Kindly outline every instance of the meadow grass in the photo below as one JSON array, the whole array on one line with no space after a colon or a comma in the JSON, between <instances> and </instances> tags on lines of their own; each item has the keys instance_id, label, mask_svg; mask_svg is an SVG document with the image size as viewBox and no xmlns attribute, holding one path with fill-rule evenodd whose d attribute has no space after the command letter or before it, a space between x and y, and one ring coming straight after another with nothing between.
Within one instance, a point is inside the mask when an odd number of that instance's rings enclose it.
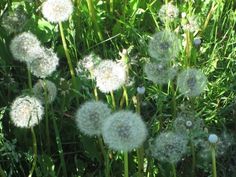
<instances>
[{"instance_id":1,"label":"meadow grass","mask_svg":"<svg viewBox=\"0 0 236 177\"><path fill-rule=\"evenodd\" d=\"M0 4L0 163L0 177L24 176L51 177L59 176L64 177L118 177L122 176L155 177L190 177L207 177L211 176L228 177L236 177L236 145L235 141L236 121L236 104L235 100L236 90L236 69L235 65L236 53L236 2L232 0L221 0L193 1L179 0L171 1L178 8L180 13L174 21L163 21L158 14L162 6L170 1L147 0L93 0L73 0L74 10L67 22L51 23L44 19L41 9L42 1L24 1L2 0ZM60 59L59 65L54 73L46 78L57 85L58 93L54 102L44 104L46 112L42 121L30 130L15 127L9 115L12 103L18 95L31 95L31 88L39 80L28 71L26 64L15 60L9 48L11 41L16 35L28 31L35 34L43 46L52 49ZM75 112L87 100L100 100L107 104L115 112L122 110L130 110L141 115L147 127L148 136L143 145L129 152L113 151L105 144L102 136L86 136L76 127ZM189 97L180 92L177 86L177 77L161 85L149 80L144 70L145 64L153 60L150 56L148 48L150 39L155 33L164 30L168 30L177 34L181 44L181 49L175 60L169 61L168 66L174 66L178 69L178 73L188 68L196 68L202 71L207 79L207 86L199 96ZM201 119L204 123L201 130L194 132L184 129L182 133L186 131L188 140L188 148L179 161L174 164L154 156L152 152L155 147L155 140L157 136L168 131L178 132L174 129L174 122L179 113L186 112L194 113L195 119ZM93 70L86 72L77 71L77 63L92 52L103 60L108 59L119 61L124 64L128 76L127 83L116 90L104 93L96 87L96 82L93 78ZM15 29L12 33L3 23L6 15L12 13L20 5L26 15L26 20L22 29ZM181 25L184 21L182 11L188 16L197 17L198 29L194 31L184 30ZM219 137L219 141L213 146L207 142L209 133L216 133ZM194 45L195 37L202 39L200 45ZM142 86L146 89L144 93L138 93L137 88ZM47 101L47 91L44 97ZM182 45L185 41L186 45Z\"/></svg>"}]
</instances>

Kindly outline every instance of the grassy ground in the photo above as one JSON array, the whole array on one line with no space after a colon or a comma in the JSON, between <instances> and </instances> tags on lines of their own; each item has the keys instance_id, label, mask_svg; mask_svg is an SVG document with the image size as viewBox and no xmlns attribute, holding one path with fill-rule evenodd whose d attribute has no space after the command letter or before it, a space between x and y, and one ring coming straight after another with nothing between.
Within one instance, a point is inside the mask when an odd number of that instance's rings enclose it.
<instances>
[{"instance_id":1,"label":"grassy ground","mask_svg":"<svg viewBox=\"0 0 236 177\"><path fill-rule=\"evenodd\" d=\"M129 106L125 109L135 110L136 87L144 86L146 91L142 98L141 109L141 114L147 125L149 134L144 147L147 148L152 139L161 132L172 129L172 123L175 118L175 113L180 111L182 106L189 108L194 111L197 116L203 119L206 131L219 134L226 132L230 135L224 143L232 143L228 148L222 150L222 155L217 157L217 172L219 177L236 177L236 147L235 143L236 119L236 105L235 101L236 87L235 65L236 53L236 3L232 0L187 1L183 0L173 1L180 11L198 17L199 30L190 34L189 43L191 47L188 67L194 67L202 70L207 77L208 81L207 87L201 95L191 100L181 95L176 88L176 79L172 83L161 86L148 80L143 70L144 65L149 57L148 50L148 41L155 32L165 29L165 25L160 20L158 13L164 2L156 0L132 0L110 1L94 0L91 7L87 0L74 0L74 11L70 19L62 24L65 32L65 36L74 69L77 65L77 62L92 52L104 59L118 59L123 49L128 49L127 59L128 57L130 83L127 87ZM58 95L54 103L47 108L47 115L49 123L48 128L45 119L34 128L37 139L38 156L35 170L33 176L41 177L58 176L80 176L84 177L97 176L104 176L104 166L97 138L88 137L80 133L75 124L74 115L79 105L90 99L94 99L94 82L80 75L76 75L76 84L78 88L74 91L69 69L67 65L66 57L61 39L58 25L47 22L43 17L40 8L42 1L29 2L25 1L1 0L0 5L0 23L4 18L3 14L20 4L24 7L28 20L22 31L30 31L37 36L43 45L54 50L60 59L60 64L56 71L48 78L58 86ZM14 99L21 94L29 92L27 70L26 65L14 60L9 48L10 41L18 32L11 34L0 25L0 172L0 176L28 176L33 160L32 135L29 129L16 128L12 123L9 116L10 106ZM146 150L144 164L149 166L143 176L153 176L164 177L172 176L170 164L154 160ZM118 177L123 175L123 157L121 153L109 152L112 157L110 161L111 177ZM176 166L177 176L189 177L191 173L192 154L188 152ZM206 177L211 176L211 161L202 159L197 156L195 177ZM129 176L137 176L137 158L136 151L132 151L129 155ZM169 25L170 30L176 32L181 40L184 40L185 33L181 27L181 14L178 19ZM183 47L175 62L181 70L186 67L184 63L187 53ZM111 96L98 92L99 99L112 106ZM117 106L123 92L119 89L114 92ZM194 37L200 37L202 42L197 48L193 44ZM38 79L32 75L32 84L36 83ZM47 138L46 130L49 130L49 145ZM92 5L96 10L92 13Z\"/></svg>"}]
</instances>

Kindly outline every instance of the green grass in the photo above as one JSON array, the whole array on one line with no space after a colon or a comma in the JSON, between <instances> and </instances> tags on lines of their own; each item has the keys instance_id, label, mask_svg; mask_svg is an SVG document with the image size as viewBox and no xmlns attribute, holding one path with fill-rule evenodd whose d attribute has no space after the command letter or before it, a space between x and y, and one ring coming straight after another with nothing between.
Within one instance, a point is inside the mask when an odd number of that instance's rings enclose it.
<instances>
[{"instance_id":1,"label":"green grass","mask_svg":"<svg viewBox=\"0 0 236 177\"><path fill-rule=\"evenodd\" d=\"M128 109L135 111L136 107L136 87L145 85L146 91L142 97L140 105L141 114L148 127L149 134L144 146L144 163L145 169L144 176L172 177L172 166L155 159L151 156L148 149L152 139L161 132L172 129L172 123L175 118L174 112L179 112L182 104L194 110L199 117L204 120L205 128L209 133L214 132L220 135L224 130L234 135L236 131L236 106L235 102L236 90L236 36L235 32L236 26L236 3L232 0L221 0L195 1L192 5L189 1L179 0L174 2L181 12L192 13L198 18L200 29L197 33L189 35L191 43L195 35L201 37L202 43L198 48L192 45L191 54L189 58L191 66L202 70L207 77L208 83L206 91L192 101L180 95L176 87L175 80L172 84L160 86L149 81L143 71L143 67L149 57L148 52L148 42L152 34L165 28L158 16L159 8L166 2L155 0L136 0L108 1L96 0L92 1L74 0L74 12L70 19L62 24L69 53L65 53L60 35L59 26L48 22L43 18L40 9L41 2L33 3L14 0L1 0L0 5L0 23L6 11L15 8L18 4L22 4L27 14L28 20L23 31L30 31L37 35L43 45L54 50L60 58L60 65L49 79L58 86L58 95L54 103L48 106L48 112L50 147L50 152L46 136L47 128L45 119L34 128L37 141L37 161L33 176L42 177L67 176L76 177L105 176L104 170L110 168L111 177L118 177L124 175L123 169L124 163L123 154L109 151L110 155L109 167L104 167L104 158L97 138L90 138L80 133L75 124L74 114L79 105L90 99L95 99L94 92L95 82L79 75L74 79L70 71L76 68L77 62L92 51L103 59L120 59L119 53L124 49L128 49L129 76L133 84L126 86L128 98ZM10 34L0 25L0 155L0 176L28 176L32 165L34 153L32 138L30 130L14 127L10 119L9 114L11 104L16 97L24 93L29 93L27 70L26 65L13 59L9 49L10 40L17 34ZM235 136L231 145L224 154L216 159L217 172L219 177L231 177L236 176L235 164L236 149ZM190 151L176 166L177 177L189 177L191 173L192 156ZM202 161L196 156L196 177L208 177L211 173L211 161ZM138 176L138 165L137 152L133 151L128 155L129 176ZM180 26L180 18L170 25L170 29L177 32L181 40L184 34ZM176 62L181 71L185 66L183 62L187 56L183 48ZM112 95L106 95L98 91L98 97L112 107ZM123 88L113 92L117 108L123 93ZM71 59L71 65L69 69L67 62L68 54ZM32 84L36 83L38 79L32 75ZM125 102L122 109L127 109ZM107 146L104 150L108 153ZM61 78L65 79L62 84ZM108 5L107 2L114 2Z\"/></svg>"}]
</instances>

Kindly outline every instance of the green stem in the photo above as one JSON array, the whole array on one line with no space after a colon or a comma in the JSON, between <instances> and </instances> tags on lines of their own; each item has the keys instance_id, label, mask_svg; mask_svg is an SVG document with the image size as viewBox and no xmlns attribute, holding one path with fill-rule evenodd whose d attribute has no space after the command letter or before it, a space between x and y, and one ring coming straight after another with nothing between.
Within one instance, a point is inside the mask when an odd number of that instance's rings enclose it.
<instances>
[{"instance_id":1,"label":"green stem","mask_svg":"<svg viewBox=\"0 0 236 177\"><path fill-rule=\"evenodd\" d=\"M176 168L174 163L171 164L172 166L173 177L176 177Z\"/></svg>"},{"instance_id":2,"label":"green stem","mask_svg":"<svg viewBox=\"0 0 236 177\"><path fill-rule=\"evenodd\" d=\"M105 146L103 142L102 137L98 137L99 144L104 158L105 173L105 177L109 177L110 176L109 173L110 175L109 160L109 155L110 154L106 153L105 148Z\"/></svg>"},{"instance_id":3,"label":"green stem","mask_svg":"<svg viewBox=\"0 0 236 177\"><path fill-rule=\"evenodd\" d=\"M128 171L128 152L124 152L124 177L128 177L129 176Z\"/></svg>"},{"instance_id":4,"label":"green stem","mask_svg":"<svg viewBox=\"0 0 236 177\"><path fill-rule=\"evenodd\" d=\"M95 85L94 89L94 93L95 99L97 102L99 100L98 96L97 87Z\"/></svg>"},{"instance_id":5,"label":"green stem","mask_svg":"<svg viewBox=\"0 0 236 177\"><path fill-rule=\"evenodd\" d=\"M48 109L48 93L46 88L47 88L46 82L47 81L43 80L43 86L45 97L45 119L46 133L47 145L47 149L50 154L51 146L50 139L49 128L49 124Z\"/></svg>"},{"instance_id":6,"label":"green stem","mask_svg":"<svg viewBox=\"0 0 236 177\"><path fill-rule=\"evenodd\" d=\"M144 175L143 171L144 173L144 149L142 145L139 149L138 147L137 153L138 163L138 177L143 177Z\"/></svg>"},{"instance_id":7,"label":"green stem","mask_svg":"<svg viewBox=\"0 0 236 177\"><path fill-rule=\"evenodd\" d=\"M62 167L63 175L65 177L67 177L67 171L64 158L62 145L59 132L55 117L54 116L53 111L54 113L53 108L52 106L51 110L52 108L52 112L53 116L52 117L54 129L56 137L56 142L58 150L61 163Z\"/></svg>"},{"instance_id":8,"label":"green stem","mask_svg":"<svg viewBox=\"0 0 236 177\"><path fill-rule=\"evenodd\" d=\"M110 0L110 11L112 15L113 13L114 8L114 4L113 0Z\"/></svg>"},{"instance_id":9,"label":"green stem","mask_svg":"<svg viewBox=\"0 0 236 177\"><path fill-rule=\"evenodd\" d=\"M0 164L0 176L2 177L6 177L5 173L2 168Z\"/></svg>"},{"instance_id":10,"label":"green stem","mask_svg":"<svg viewBox=\"0 0 236 177\"><path fill-rule=\"evenodd\" d=\"M71 58L69 52L65 38L65 37L62 24L63 23L59 22L59 27L62 41L64 50L65 52L66 57L70 72L72 79L72 83L74 88L76 89L77 87L76 83L75 74L73 67Z\"/></svg>"},{"instance_id":11,"label":"green stem","mask_svg":"<svg viewBox=\"0 0 236 177\"><path fill-rule=\"evenodd\" d=\"M89 13L94 26L96 30L98 36L101 42L102 40L103 42L103 37L98 25L96 18L96 15L94 7L93 0L87 0L88 7L89 9Z\"/></svg>"},{"instance_id":12,"label":"green stem","mask_svg":"<svg viewBox=\"0 0 236 177\"><path fill-rule=\"evenodd\" d=\"M124 104L125 101L126 107L127 109L129 105L129 100L127 90L125 86L123 88L123 94L120 102L120 106L121 110Z\"/></svg>"},{"instance_id":13,"label":"green stem","mask_svg":"<svg viewBox=\"0 0 236 177\"><path fill-rule=\"evenodd\" d=\"M216 162L216 156L215 149L215 145L211 145L211 149L212 161L212 175L213 177L217 177Z\"/></svg>"},{"instance_id":14,"label":"green stem","mask_svg":"<svg viewBox=\"0 0 236 177\"><path fill-rule=\"evenodd\" d=\"M191 147L192 159L192 177L195 177L195 171L196 161L195 148L193 143L191 139L190 145L191 143Z\"/></svg>"},{"instance_id":15,"label":"green stem","mask_svg":"<svg viewBox=\"0 0 236 177\"><path fill-rule=\"evenodd\" d=\"M110 92L110 93L112 101L113 110L117 109L116 108L116 103L113 91Z\"/></svg>"},{"instance_id":16,"label":"green stem","mask_svg":"<svg viewBox=\"0 0 236 177\"><path fill-rule=\"evenodd\" d=\"M171 82L171 86L169 87L171 87L172 95L172 114L173 118L175 118L177 114L176 105L176 93L173 82Z\"/></svg>"},{"instance_id":17,"label":"green stem","mask_svg":"<svg viewBox=\"0 0 236 177\"><path fill-rule=\"evenodd\" d=\"M31 73L29 69L27 69L28 79L28 84L31 94L32 92L32 80Z\"/></svg>"},{"instance_id":18,"label":"green stem","mask_svg":"<svg viewBox=\"0 0 236 177\"><path fill-rule=\"evenodd\" d=\"M32 138L33 142L33 154L34 152L33 157L33 161L31 169L29 173L28 177L32 177L34 170L36 166L37 158L37 144L36 137L33 127L31 127Z\"/></svg>"}]
</instances>

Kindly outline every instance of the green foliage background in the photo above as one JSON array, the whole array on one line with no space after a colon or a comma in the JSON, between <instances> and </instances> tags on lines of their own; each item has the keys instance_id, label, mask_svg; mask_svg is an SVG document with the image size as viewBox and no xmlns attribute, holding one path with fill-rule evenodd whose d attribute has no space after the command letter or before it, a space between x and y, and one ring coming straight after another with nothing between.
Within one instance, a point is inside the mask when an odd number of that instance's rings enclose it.
<instances>
[{"instance_id":1,"label":"green foliage background","mask_svg":"<svg viewBox=\"0 0 236 177\"><path fill-rule=\"evenodd\" d=\"M93 1L96 12L96 20L102 36L98 36L98 32L94 26L94 22L90 17L86 0L74 0L74 12L69 21L63 23L66 38L74 67L84 56L92 52L105 59L115 59L120 57L118 53L125 49L129 49L130 76L134 84L128 87L128 93L130 100L130 110L136 109L131 99L136 96L136 88L141 85L145 86L146 92L143 100L142 115L149 127L149 137L153 137L158 134L160 127L160 117L164 117L162 130L169 129L173 118L170 112L172 108L171 101L172 97L166 86L163 89L147 80L143 72L143 66L148 56L147 49L148 40L152 34L165 28L159 19L157 13L164 2L156 0L114 0L114 13L106 11L106 1L98 0ZM56 51L60 59L60 64L57 70L50 78L58 87L59 91L58 96L49 112L51 146L49 152L45 137L45 126L44 119L35 129L38 146L38 157L36 169L34 175L38 177L46 177L63 176L62 167L57 146L57 141L52 119L56 119L62 144L68 176L80 176L84 177L95 176L104 176L100 150L97 139L87 137L81 134L75 125L74 114L78 106L75 97L79 97L80 104L89 99L93 99L93 82L83 77L77 76L78 89L75 94L71 89L71 80L59 32L57 25L48 23L42 16L40 9L42 2L38 0L33 2L16 0L0 0L0 21L6 11L13 9L18 5L22 4L26 12L28 20L23 30L33 32L44 45ZM193 46L191 59L198 61L196 67L201 69L208 78L208 86L206 91L194 101L195 112L204 120L209 132L219 132L228 131L235 135L236 127L236 105L235 101L236 83L236 37L235 33L236 25L236 2L232 0L200 0L195 2L180 0L174 2L181 11L194 13L198 18L202 30L209 14L209 22L204 30L195 35L201 37L202 43L199 48ZM0 176L27 176L31 166L33 152L31 135L29 130L14 127L9 118L9 109L12 102L17 96L28 92L27 69L25 65L14 60L9 50L9 43L16 34L10 34L0 25ZM231 177L236 176L236 147L234 143L217 163L219 176L224 177ZM114 154L111 170L113 176L122 176L123 166L122 155ZM153 161L153 176L171 176L168 165ZM191 158L187 156L177 166L178 176L189 177L189 164ZM129 171L131 176L136 176L136 171L137 160L134 152L130 154ZM199 161L197 173L198 177L208 177L211 171ZM177 106L189 104L188 100L181 96L177 96ZM183 34L179 28L180 21L176 21L171 28ZM118 90L115 94L117 100L121 97L122 91ZM106 96L99 92L99 96L102 100L106 100ZM181 64L184 53L177 60ZM217 5L214 11L210 14L213 5ZM37 78L33 77L33 83L37 82ZM111 99L108 95L107 99L109 104ZM65 79L62 84L61 78Z\"/></svg>"}]
</instances>

